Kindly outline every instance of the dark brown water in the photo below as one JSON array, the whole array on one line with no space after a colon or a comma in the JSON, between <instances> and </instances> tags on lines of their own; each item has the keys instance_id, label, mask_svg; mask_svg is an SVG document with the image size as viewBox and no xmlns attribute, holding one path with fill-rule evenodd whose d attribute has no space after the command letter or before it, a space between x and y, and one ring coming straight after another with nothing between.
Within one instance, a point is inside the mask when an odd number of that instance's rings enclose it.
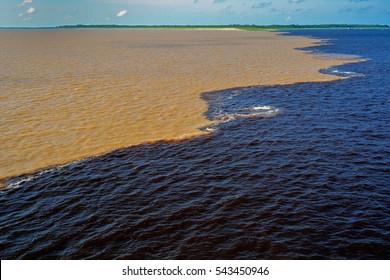
<instances>
[{"instance_id":1,"label":"dark brown water","mask_svg":"<svg viewBox=\"0 0 390 280\"><path fill-rule=\"evenodd\" d=\"M297 34L339 39L328 46L316 47L311 50L332 53L347 53L367 57L369 61L323 70L328 73L350 77L344 80L320 83L302 83L286 86L252 87L206 93L202 95L209 108L205 116L210 120L223 121L219 125L207 128L213 134L179 142L162 142L123 149L105 155L11 179L0 193L0 258L5 259L257 259L390 259L390 84L389 30L357 30L329 31L299 31Z\"/></svg>"}]
</instances>

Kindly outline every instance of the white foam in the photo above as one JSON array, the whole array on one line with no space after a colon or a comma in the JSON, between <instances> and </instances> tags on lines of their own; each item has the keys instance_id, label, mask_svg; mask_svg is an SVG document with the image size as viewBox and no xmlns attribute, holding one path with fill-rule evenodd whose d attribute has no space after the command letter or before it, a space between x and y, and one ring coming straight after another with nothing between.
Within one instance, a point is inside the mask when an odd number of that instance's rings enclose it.
<instances>
[{"instance_id":1,"label":"white foam","mask_svg":"<svg viewBox=\"0 0 390 280\"><path fill-rule=\"evenodd\" d=\"M347 75L345 76L347 77L364 77L365 75L360 73L348 71L346 71L332 70L331 72L335 74Z\"/></svg>"},{"instance_id":2,"label":"white foam","mask_svg":"<svg viewBox=\"0 0 390 280\"><path fill-rule=\"evenodd\" d=\"M203 129L206 131L209 132L214 132L218 129L214 127L207 127Z\"/></svg>"},{"instance_id":3,"label":"white foam","mask_svg":"<svg viewBox=\"0 0 390 280\"><path fill-rule=\"evenodd\" d=\"M259 109L264 111L258 111L259 112L249 113L238 113L234 114L236 117L245 118L264 117L272 117L276 115L279 111L279 109L270 107L270 109Z\"/></svg>"},{"instance_id":4,"label":"white foam","mask_svg":"<svg viewBox=\"0 0 390 280\"><path fill-rule=\"evenodd\" d=\"M234 114L229 114L225 113L227 114L219 114L215 115L215 117L219 122L224 123L234 120L236 118L232 115Z\"/></svg>"},{"instance_id":5,"label":"white foam","mask_svg":"<svg viewBox=\"0 0 390 280\"><path fill-rule=\"evenodd\" d=\"M272 117L276 115L280 112L280 109L270 106L253 106L255 107L246 108L238 112L234 113L220 113L215 115L215 118L221 122L224 123L234 120L238 118L261 118Z\"/></svg>"},{"instance_id":6,"label":"white foam","mask_svg":"<svg viewBox=\"0 0 390 280\"><path fill-rule=\"evenodd\" d=\"M57 168L50 168L52 169L47 169L40 171L36 174L32 175L29 175L25 176L18 180L5 185L0 191L1 192L7 190L20 188L23 183L29 182L40 177L44 174L51 172Z\"/></svg>"},{"instance_id":7,"label":"white foam","mask_svg":"<svg viewBox=\"0 0 390 280\"><path fill-rule=\"evenodd\" d=\"M260 110L270 110L273 108L270 106L256 106L258 107L247 108L250 110L257 110L255 111Z\"/></svg>"},{"instance_id":8,"label":"white foam","mask_svg":"<svg viewBox=\"0 0 390 280\"><path fill-rule=\"evenodd\" d=\"M91 156L93 157L89 157L69 162L69 163L64 164L41 170L34 173L34 174L23 176L15 181L10 180L12 181L9 183L5 183L5 186L0 189L0 193L6 190L15 189L17 189L21 187L23 183L29 182L42 176L43 175L63 168L74 164L89 160L89 159L97 157L98 156Z\"/></svg>"}]
</instances>

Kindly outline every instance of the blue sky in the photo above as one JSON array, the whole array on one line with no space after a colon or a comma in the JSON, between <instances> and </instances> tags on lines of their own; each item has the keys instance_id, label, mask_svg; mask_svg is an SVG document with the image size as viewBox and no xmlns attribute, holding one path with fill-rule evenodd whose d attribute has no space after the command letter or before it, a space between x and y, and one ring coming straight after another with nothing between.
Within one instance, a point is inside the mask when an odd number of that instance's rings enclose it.
<instances>
[{"instance_id":1,"label":"blue sky","mask_svg":"<svg viewBox=\"0 0 390 280\"><path fill-rule=\"evenodd\" d=\"M371 23L390 24L390 9L389 0L0 0L0 26L5 27L13 26L17 27L52 26L71 24L127 24L131 25L180 24L256 24L260 25L275 24L310 24L333 23L354 23L367 24Z\"/></svg>"}]
</instances>

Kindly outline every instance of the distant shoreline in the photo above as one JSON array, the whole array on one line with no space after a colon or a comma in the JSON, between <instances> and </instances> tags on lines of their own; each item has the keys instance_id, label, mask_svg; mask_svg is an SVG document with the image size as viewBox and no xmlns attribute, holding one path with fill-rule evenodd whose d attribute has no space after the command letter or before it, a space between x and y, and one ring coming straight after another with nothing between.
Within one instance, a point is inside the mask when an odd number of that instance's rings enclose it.
<instances>
[{"instance_id":1,"label":"distant shoreline","mask_svg":"<svg viewBox=\"0 0 390 280\"><path fill-rule=\"evenodd\" d=\"M192 30L245 30L250 31L273 30L278 30L321 29L390 29L390 25L368 24L329 24L307 25L237 25L113 25L94 25L78 24L76 25L64 25L52 27L0 27L0 29L107 29L111 28L116 29L169 29Z\"/></svg>"}]
</instances>

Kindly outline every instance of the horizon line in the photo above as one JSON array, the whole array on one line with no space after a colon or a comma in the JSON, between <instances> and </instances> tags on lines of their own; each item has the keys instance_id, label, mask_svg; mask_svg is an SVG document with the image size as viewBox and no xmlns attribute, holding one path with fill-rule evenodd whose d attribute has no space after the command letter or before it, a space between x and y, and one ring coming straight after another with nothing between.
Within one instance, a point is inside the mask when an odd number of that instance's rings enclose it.
<instances>
[{"instance_id":1,"label":"horizon line","mask_svg":"<svg viewBox=\"0 0 390 280\"><path fill-rule=\"evenodd\" d=\"M277 29L277 27L299 27L303 28L308 27L326 27L333 28L337 27L341 28L356 27L368 27L375 28L373 27L384 28L390 28L390 24L358 24L354 23L348 24L339 24L335 23L329 24L269 24L265 25L251 24L85 24L79 23L77 24L62 25L50 26L0 26L0 29L51 29L72 28L105 27L110 27L137 28L135 27L142 28L165 27L165 28L176 27L185 27L189 28L194 27L203 27L210 28L217 27L215 28L232 27L243 28L247 27L260 28L272 28Z\"/></svg>"}]
</instances>

